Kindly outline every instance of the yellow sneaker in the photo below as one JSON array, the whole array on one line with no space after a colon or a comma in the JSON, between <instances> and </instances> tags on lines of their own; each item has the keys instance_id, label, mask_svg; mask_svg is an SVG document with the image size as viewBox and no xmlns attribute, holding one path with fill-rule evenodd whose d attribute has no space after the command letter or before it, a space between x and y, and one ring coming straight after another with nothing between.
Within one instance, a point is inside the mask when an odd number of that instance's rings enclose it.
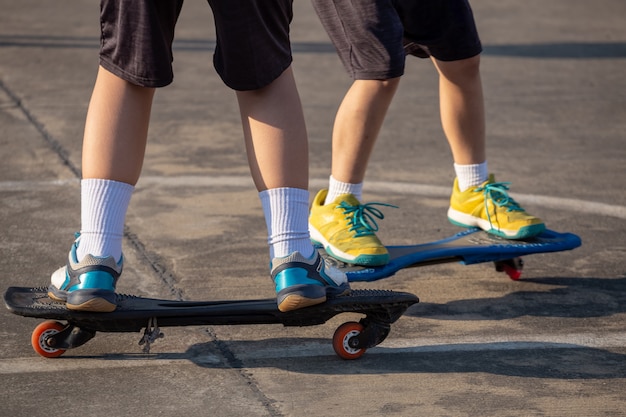
<instances>
[{"instance_id":1,"label":"yellow sneaker","mask_svg":"<svg viewBox=\"0 0 626 417\"><path fill-rule=\"evenodd\" d=\"M496 182L492 173L487 181L477 187L470 188L463 192L459 190L457 178L455 179L448 212L448 217L451 223L463 227L478 227L492 234L508 239L519 239L528 238L539 234L546 229L542 220L525 212L515 200L508 195L509 183Z\"/></svg>"},{"instance_id":2,"label":"yellow sneaker","mask_svg":"<svg viewBox=\"0 0 626 417\"><path fill-rule=\"evenodd\" d=\"M321 190L316 196L312 204L309 220L309 229L312 241L323 246L329 255L346 263L369 266L385 265L389 260L389 252L374 233L379 230L374 217L384 219L382 212L371 205L390 205L379 203L371 203L363 205L351 194L345 194L337 197L333 203L324 205L328 190Z\"/></svg>"}]
</instances>

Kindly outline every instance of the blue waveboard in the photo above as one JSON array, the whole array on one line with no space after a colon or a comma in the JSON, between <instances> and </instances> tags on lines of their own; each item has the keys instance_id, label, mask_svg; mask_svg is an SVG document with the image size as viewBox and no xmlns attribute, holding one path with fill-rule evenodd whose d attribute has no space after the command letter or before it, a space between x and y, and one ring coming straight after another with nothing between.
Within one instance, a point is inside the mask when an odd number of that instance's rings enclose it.
<instances>
[{"instance_id":1,"label":"blue waveboard","mask_svg":"<svg viewBox=\"0 0 626 417\"><path fill-rule=\"evenodd\" d=\"M390 254L390 261L385 266L367 267L346 264L331 258L330 262L344 271L351 282L368 282L390 277L400 270L407 268L452 262L459 262L466 265L488 262L506 261L526 255L570 250L579 247L582 243L580 237L571 233L561 233L550 230L546 230L536 237L523 240L510 240L491 235L477 228L472 228L447 238L432 242L414 245L392 246L387 247ZM324 253L323 249L319 251Z\"/></svg>"}]
</instances>

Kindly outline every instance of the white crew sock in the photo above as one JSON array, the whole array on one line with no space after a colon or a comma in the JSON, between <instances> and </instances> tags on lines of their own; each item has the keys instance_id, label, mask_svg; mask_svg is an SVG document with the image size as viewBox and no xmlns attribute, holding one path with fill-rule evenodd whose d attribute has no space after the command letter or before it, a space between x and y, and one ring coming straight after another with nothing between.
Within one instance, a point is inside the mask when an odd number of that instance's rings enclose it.
<instances>
[{"instance_id":1,"label":"white crew sock","mask_svg":"<svg viewBox=\"0 0 626 417\"><path fill-rule=\"evenodd\" d=\"M484 162L479 164L460 165L455 163L454 166L455 172L458 179L458 183L461 193L469 188L477 186L488 180L488 172L487 161Z\"/></svg>"},{"instance_id":2,"label":"white crew sock","mask_svg":"<svg viewBox=\"0 0 626 417\"><path fill-rule=\"evenodd\" d=\"M329 181L329 189L324 204L329 204L333 202L338 196L345 194L352 194L361 202L362 196L363 182L355 184L342 182L337 180L331 175Z\"/></svg>"},{"instance_id":3,"label":"white crew sock","mask_svg":"<svg viewBox=\"0 0 626 417\"><path fill-rule=\"evenodd\" d=\"M134 188L134 186L120 182L102 179L82 179L81 184L81 232L80 242L76 252L79 262L87 253L97 257L104 257L113 256L116 261L120 260L122 253L122 245L125 217Z\"/></svg>"},{"instance_id":4,"label":"white crew sock","mask_svg":"<svg viewBox=\"0 0 626 417\"><path fill-rule=\"evenodd\" d=\"M309 203L309 191L295 188L274 188L259 193L265 217L268 234L268 242L270 246L270 259L288 256L296 250L308 259L312 256L314 249L311 242L308 227Z\"/></svg>"}]
</instances>

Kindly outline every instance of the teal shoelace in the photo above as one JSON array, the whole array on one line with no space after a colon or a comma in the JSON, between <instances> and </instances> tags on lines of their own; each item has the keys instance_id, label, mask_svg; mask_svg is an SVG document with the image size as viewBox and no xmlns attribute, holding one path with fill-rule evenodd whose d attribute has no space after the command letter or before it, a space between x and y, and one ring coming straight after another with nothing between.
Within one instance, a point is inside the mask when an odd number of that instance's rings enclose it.
<instances>
[{"instance_id":1,"label":"teal shoelace","mask_svg":"<svg viewBox=\"0 0 626 417\"><path fill-rule=\"evenodd\" d=\"M490 201L497 206L501 207L505 207L507 212L520 211L525 211L508 193L510 182L495 182L493 183L489 183L484 186L476 188L476 192L483 192L486 201L485 210L489 222L491 223L491 218L488 205L487 203Z\"/></svg>"},{"instance_id":2,"label":"teal shoelace","mask_svg":"<svg viewBox=\"0 0 626 417\"><path fill-rule=\"evenodd\" d=\"M342 202L337 206L342 209L350 225L350 231L355 231L355 237L359 237L371 235L378 231L378 225L375 218L384 219L384 215L380 209L373 207L376 206L382 206L395 208L399 207L390 204L374 202L365 204L360 204L355 206L348 204L346 202Z\"/></svg>"}]
</instances>

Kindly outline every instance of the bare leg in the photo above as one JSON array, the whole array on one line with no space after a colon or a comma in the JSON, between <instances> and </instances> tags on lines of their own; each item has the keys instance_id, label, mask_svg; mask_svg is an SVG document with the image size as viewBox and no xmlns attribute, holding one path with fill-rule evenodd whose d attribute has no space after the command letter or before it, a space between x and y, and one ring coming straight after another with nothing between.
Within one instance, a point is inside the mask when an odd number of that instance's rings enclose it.
<instances>
[{"instance_id":1,"label":"bare leg","mask_svg":"<svg viewBox=\"0 0 626 417\"><path fill-rule=\"evenodd\" d=\"M308 142L303 113L292 70L289 68L270 85L258 90L246 91L237 91L237 96L240 109L248 158L252 176L258 191L284 187L308 189Z\"/></svg>"},{"instance_id":2,"label":"bare leg","mask_svg":"<svg viewBox=\"0 0 626 417\"><path fill-rule=\"evenodd\" d=\"M115 76L102 68L99 69L87 116L83 142L83 180L81 184L81 229L80 244L72 246L69 257L69 263L52 274L49 296L58 301L65 301L68 308L73 310L107 312L116 310L115 284L122 270L121 259L124 220L134 186L140 174L146 145L151 106L154 90L135 86ZM68 269L80 270L80 288L74 289L73 273ZM86 255L90 256L85 265L89 264L90 270L81 269Z\"/></svg>"},{"instance_id":3,"label":"bare leg","mask_svg":"<svg viewBox=\"0 0 626 417\"><path fill-rule=\"evenodd\" d=\"M369 159L390 104L400 82L400 77L388 80L356 80L347 93L338 110L334 124L332 140L332 174L334 178L340 181L354 184L363 182Z\"/></svg>"},{"instance_id":4,"label":"bare leg","mask_svg":"<svg viewBox=\"0 0 626 417\"><path fill-rule=\"evenodd\" d=\"M134 186L139 178L143 162L154 89L136 86L119 78L103 68L99 68L87 115L83 144L83 178L81 189L81 243L77 251L79 259L88 254L101 257L111 256L117 261L121 256L124 221Z\"/></svg>"},{"instance_id":5,"label":"bare leg","mask_svg":"<svg viewBox=\"0 0 626 417\"><path fill-rule=\"evenodd\" d=\"M141 172L147 139L147 135L154 89L136 86L121 79L100 67L88 110L83 143L82 170L84 179L107 179L135 185Z\"/></svg>"},{"instance_id":6,"label":"bare leg","mask_svg":"<svg viewBox=\"0 0 626 417\"><path fill-rule=\"evenodd\" d=\"M294 252L299 252L308 258L313 252L307 226L308 204L308 141L304 117L292 70L289 68L268 86L257 90L237 92L249 165L254 182L260 196L267 224L271 258L284 257Z\"/></svg>"},{"instance_id":7,"label":"bare leg","mask_svg":"<svg viewBox=\"0 0 626 417\"><path fill-rule=\"evenodd\" d=\"M362 222L352 223L346 213L344 203L353 206L358 206L363 182L370 157L388 109L400 81L400 77L388 80L356 80L346 94L336 115L332 139L332 177L329 183L329 189L320 191L313 201L309 223L309 229L313 239L323 244L327 251L345 262L367 265L381 265L388 262L389 256L387 250L373 232L373 228Z\"/></svg>"},{"instance_id":8,"label":"bare leg","mask_svg":"<svg viewBox=\"0 0 626 417\"><path fill-rule=\"evenodd\" d=\"M481 79L479 70L480 56L476 56L471 58L459 61L445 62L432 59L439 73L440 105L441 118L444 132L448 140L455 163L465 165L483 163L486 159L485 114Z\"/></svg>"},{"instance_id":9,"label":"bare leg","mask_svg":"<svg viewBox=\"0 0 626 417\"><path fill-rule=\"evenodd\" d=\"M340 296L350 290L345 274L328 266L312 246L307 226L308 210L308 141L304 117L292 70L290 67L268 86L257 90L237 92L250 170L261 200L268 230L268 241L270 245L271 276L274 281L279 311L289 311L324 302L329 292Z\"/></svg>"}]
</instances>

